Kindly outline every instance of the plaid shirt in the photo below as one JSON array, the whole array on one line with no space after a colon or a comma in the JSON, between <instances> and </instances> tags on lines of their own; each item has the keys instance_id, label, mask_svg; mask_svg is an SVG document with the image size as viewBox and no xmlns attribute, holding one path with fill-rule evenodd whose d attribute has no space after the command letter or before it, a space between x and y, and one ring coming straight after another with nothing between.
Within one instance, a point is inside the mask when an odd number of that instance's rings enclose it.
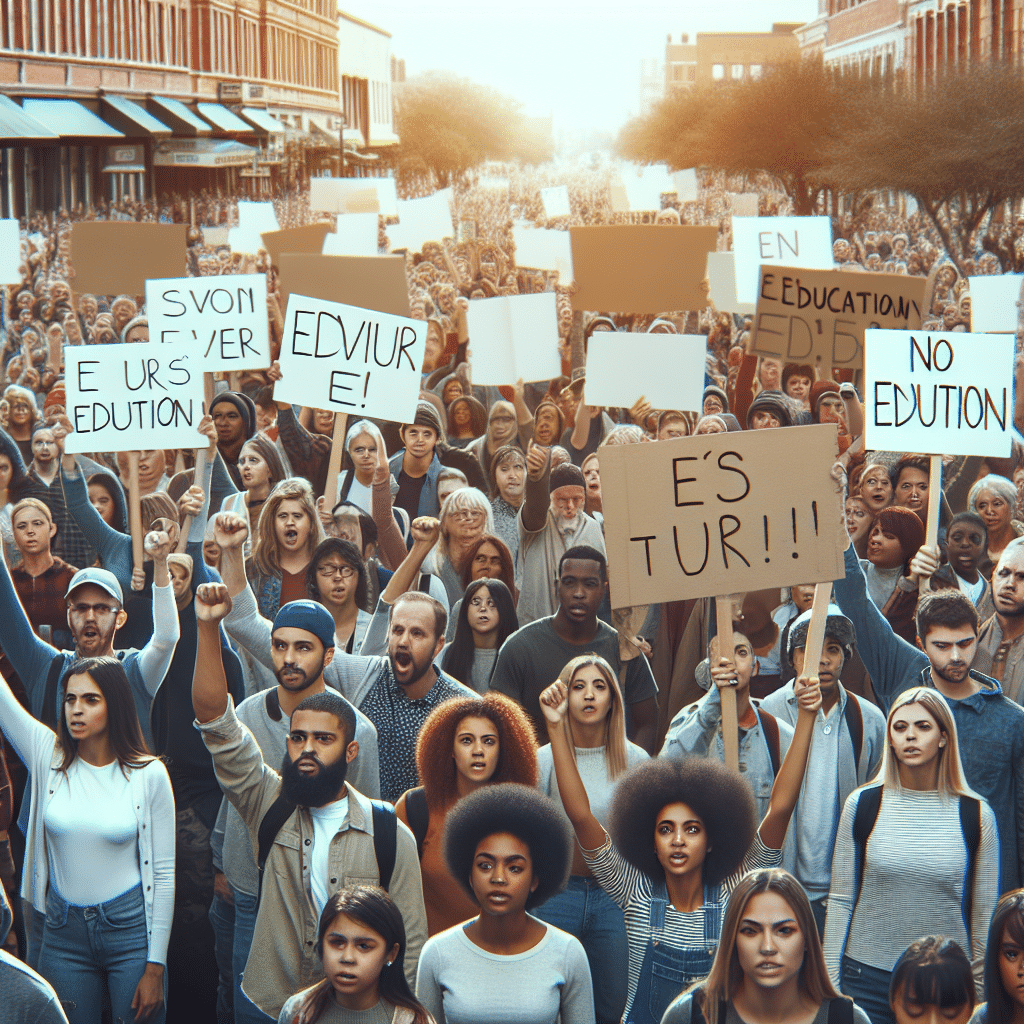
<instances>
[{"instance_id":1,"label":"plaid shirt","mask_svg":"<svg viewBox=\"0 0 1024 1024\"><path fill-rule=\"evenodd\" d=\"M36 485L25 496L37 497L45 503L50 510L58 532L52 543L53 554L62 556L69 564L85 567L94 565L97 560L97 553L87 541L78 524L68 510L63 487L62 475L59 471L51 486L46 485L38 476L33 467L26 475Z\"/></svg>"},{"instance_id":2,"label":"plaid shirt","mask_svg":"<svg viewBox=\"0 0 1024 1024\"><path fill-rule=\"evenodd\" d=\"M78 569L55 556L52 565L38 576L33 577L21 567L10 570L13 583L28 618L37 634L41 625L47 625L56 630L68 631L67 608L65 596L71 580Z\"/></svg>"}]
</instances>

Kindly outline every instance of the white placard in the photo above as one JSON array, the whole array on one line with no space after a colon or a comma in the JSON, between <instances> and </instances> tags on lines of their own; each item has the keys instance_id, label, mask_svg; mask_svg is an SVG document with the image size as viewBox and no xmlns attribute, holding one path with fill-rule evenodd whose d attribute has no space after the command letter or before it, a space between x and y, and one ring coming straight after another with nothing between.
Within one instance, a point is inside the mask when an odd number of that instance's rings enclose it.
<instances>
[{"instance_id":1,"label":"white placard","mask_svg":"<svg viewBox=\"0 0 1024 1024\"><path fill-rule=\"evenodd\" d=\"M919 208L918 202L914 196L906 195L905 200L906 214L908 217L917 213Z\"/></svg>"},{"instance_id":2,"label":"white placard","mask_svg":"<svg viewBox=\"0 0 1024 1024\"><path fill-rule=\"evenodd\" d=\"M274 386L274 400L361 416L365 415L410 424L415 416L425 349L427 322L299 295L292 291L288 300L280 358L282 377Z\"/></svg>"},{"instance_id":3,"label":"white placard","mask_svg":"<svg viewBox=\"0 0 1024 1024\"><path fill-rule=\"evenodd\" d=\"M72 454L172 448L194 448L207 443L197 429L203 414L203 365L196 355L167 346L119 343L91 346L65 346L66 411L75 431L66 438L65 450Z\"/></svg>"},{"instance_id":4,"label":"white placard","mask_svg":"<svg viewBox=\"0 0 1024 1024\"><path fill-rule=\"evenodd\" d=\"M325 236L322 251L325 255L378 256L378 213L351 213L337 216L337 230Z\"/></svg>"},{"instance_id":5,"label":"white placard","mask_svg":"<svg viewBox=\"0 0 1024 1024\"><path fill-rule=\"evenodd\" d=\"M374 179L315 177L310 179L310 207L313 212L346 213L380 212L380 194Z\"/></svg>"},{"instance_id":6,"label":"white placard","mask_svg":"<svg viewBox=\"0 0 1024 1024\"><path fill-rule=\"evenodd\" d=\"M589 338L586 365L585 399L588 405L630 408L642 395L658 410L698 411L702 408L707 346L707 337L702 335L641 334L610 332L595 332Z\"/></svg>"},{"instance_id":7,"label":"white placard","mask_svg":"<svg viewBox=\"0 0 1024 1024\"><path fill-rule=\"evenodd\" d=\"M21 249L19 233L19 221L15 219L1 219L0 224L0 285L15 284L19 286L22 282L22 277L19 271L21 260Z\"/></svg>"},{"instance_id":8,"label":"white placard","mask_svg":"<svg viewBox=\"0 0 1024 1024\"><path fill-rule=\"evenodd\" d=\"M971 302L971 329L973 333L1000 332L1016 333L1020 313L1018 306L1024 275L1014 274L976 276L969 278L969 291Z\"/></svg>"},{"instance_id":9,"label":"white placard","mask_svg":"<svg viewBox=\"0 0 1024 1024\"><path fill-rule=\"evenodd\" d=\"M571 283L573 278L570 234L566 231L539 229L533 229L516 224L512 230L516 248L515 261L517 266L527 268L553 270L559 272L559 284L566 285Z\"/></svg>"},{"instance_id":10,"label":"white placard","mask_svg":"<svg viewBox=\"0 0 1024 1024\"><path fill-rule=\"evenodd\" d=\"M273 204L269 202L255 202L239 200L237 204L240 225L228 231L228 242L233 252L255 254L263 248L262 233L280 230Z\"/></svg>"},{"instance_id":11,"label":"white placard","mask_svg":"<svg viewBox=\"0 0 1024 1024\"><path fill-rule=\"evenodd\" d=\"M362 180L367 181L372 181L377 191L379 210L380 215L387 217L398 217L396 183L394 178L375 178Z\"/></svg>"},{"instance_id":12,"label":"white placard","mask_svg":"<svg viewBox=\"0 0 1024 1024\"><path fill-rule=\"evenodd\" d=\"M467 316L470 341L472 378L475 385L511 385L520 378L527 382L553 379L561 374L561 359L557 347L559 341L556 298L554 291L474 300L470 301Z\"/></svg>"},{"instance_id":13,"label":"white placard","mask_svg":"<svg viewBox=\"0 0 1024 1024\"><path fill-rule=\"evenodd\" d=\"M736 297L736 281L734 253L730 252L709 252L707 258L707 273L710 287L709 298L717 310L734 313L754 315L756 311L756 304L739 302Z\"/></svg>"},{"instance_id":14,"label":"white placard","mask_svg":"<svg viewBox=\"0 0 1024 1024\"><path fill-rule=\"evenodd\" d=\"M201 228L204 242L207 247L211 247L229 244L229 228L226 226L210 226Z\"/></svg>"},{"instance_id":15,"label":"white placard","mask_svg":"<svg viewBox=\"0 0 1024 1024\"><path fill-rule=\"evenodd\" d=\"M759 197L757 193L729 193L731 203L732 215L736 217L758 217L759 205Z\"/></svg>"},{"instance_id":16,"label":"white placard","mask_svg":"<svg viewBox=\"0 0 1024 1024\"><path fill-rule=\"evenodd\" d=\"M675 182L668 170L667 165L662 164L645 165L641 174L647 186L656 190L659 196L663 193L671 193L675 191Z\"/></svg>"},{"instance_id":17,"label":"white placard","mask_svg":"<svg viewBox=\"0 0 1024 1024\"><path fill-rule=\"evenodd\" d=\"M146 306L151 342L180 344L201 359L204 371L265 369L272 364L268 331L266 276L262 274L249 274L148 280L146 284Z\"/></svg>"},{"instance_id":18,"label":"white placard","mask_svg":"<svg viewBox=\"0 0 1024 1024\"><path fill-rule=\"evenodd\" d=\"M1015 336L1008 335L924 332L867 329L865 335L866 448L878 450L938 454L1007 457L1011 454L1014 403L1012 389Z\"/></svg>"},{"instance_id":19,"label":"white placard","mask_svg":"<svg viewBox=\"0 0 1024 1024\"><path fill-rule=\"evenodd\" d=\"M736 297L740 302L756 303L761 265L776 264L789 267L817 269L833 269L831 225L830 217L732 217L732 223L736 278Z\"/></svg>"},{"instance_id":20,"label":"white placard","mask_svg":"<svg viewBox=\"0 0 1024 1024\"><path fill-rule=\"evenodd\" d=\"M387 232L393 250L404 248L411 252L419 252L426 241L440 242L445 237L455 238L450 205L451 190L447 189L428 197L398 202L399 225L388 225Z\"/></svg>"},{"instance_id":21,"label":"white placard","mask_svg":"<svg viewBox=\"0 0 1024 1024\"><path fill-rule=\"evenodd\" d=\"M545 212L546 219L552 219L557 217L570 216L570 205L567 187L565 185L545 188L540 189L542 202Z\"/></svg>"},{"instance_id":22,"label":"white placard","mask_svg":"<svg viewBox=\"0 0 1024 1024\"><path fill-rule=\"evenodd\" d=\"M661 209L660 189L655 181L646 177L637 177L630 169L623 174L623 182L630 212L637 212L657 211Z\"/></svg>"},{"instance_id":23,"label":"white placard","mask_svg":"<svg viewBox=\"0 0 1024 1024\"><path fill-rule=\"evenodd\" d=\"M698 183L695 168L690 168L675 172L672 177L677 197L680 202L692 202L698 200Z\"/></svg>"}]
</instances>

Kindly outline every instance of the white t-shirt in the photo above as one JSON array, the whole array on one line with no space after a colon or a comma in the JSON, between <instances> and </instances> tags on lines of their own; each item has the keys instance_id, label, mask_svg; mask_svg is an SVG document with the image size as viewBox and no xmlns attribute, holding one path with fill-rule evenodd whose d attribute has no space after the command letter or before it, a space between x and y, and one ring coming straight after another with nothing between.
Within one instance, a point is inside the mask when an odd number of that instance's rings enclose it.
<instances>
[{"instance_id":1,"label":"white t-shirt","mask_svg":"<svg viewBox=\"0 0 1024 1024\"><path fill-rule=\"evenodd\" d=\"M313 898L319 913L323 910L330 895L327 886L329 849L332 840L348 815L348 799L347 795L322 807L309 809L314 824L314 835L310 867L310 884Z\"/></svg>"}]
</instances>

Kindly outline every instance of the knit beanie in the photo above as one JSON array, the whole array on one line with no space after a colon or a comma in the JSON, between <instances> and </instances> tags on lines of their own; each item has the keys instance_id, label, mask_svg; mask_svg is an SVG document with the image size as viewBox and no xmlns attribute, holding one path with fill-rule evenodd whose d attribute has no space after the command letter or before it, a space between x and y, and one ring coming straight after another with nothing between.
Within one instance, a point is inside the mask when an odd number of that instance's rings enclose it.
<instances>
[{"instance_id":1,"label":"knit beanie","mask_svg":"<svg viewBox=\"0 0 1024 1024\"><path fill-rule=\"evenodd\" d=\"M915 554L924 542L925 538L924 527L916 512L901 506L890 506L880 511L875 518L874 525L880 526L883 531L895 535L900 542L904 564Z\"/></svg>"},{"instance_id":2,"label":"knit beanie","mask_svg":"<svg viewBox=\"0 0 1024 1024\"><path fill-rule=\"evenodd\" d=\"M840 396L839 385L837 382L830 380L820 380L813 383L811 389L809 397L810 409L813 421L816 423L820 422L818 404L821 398L828 394L834 394L838 397Z\"/></svg>"},{"instance_id":3,"label":"knit beanie","mask_svg":"<svg viewBox=\"0 0 1024 1024\"><path fill-rule=\"evenodd\" d=\"M723 412L729 412L729 403L727 395L724 389L714 384L709 384L704 388L702 403L702 411L703 409L703 399L705 399L710 395L716 396L722 404L722 408Z\"/></svg>"},{"instance_id":4,"label":"knit beanie","mask_svg":"<svg viewBox=\"0 0 1024 1024\"><path fill-rule=\"evenodd\" d=\"M257 433L257 424L255 403L249 396L239 392L225 391L215 396L208 410L211 415L218 404L225 402L232 404L239 411L245 425L245 434L246 440L250 439Z\"/></svg>"},{"instance_id":5,"label":"knit beanie","mask_svg":"<svg viewBox=\"0 0 1024 1024\"><path fill-rule=\"evenodd\" d=\"M564 486L577 486L585 490L585 479L581 469L572 463L563 463L554 468L550 473L549 484L549 494Z\"/></svg>"},{"instance_id":6,"label":"knit beanie","mask_svg":"<svg viewBox=\"0 0 1024 1024\"><path fill-rule=\"evenodd\" d=\"M829 603L824 636L832 638L847 650L847 658L852 652L852 648L856 641L856 632L853 622L845 616L837 605ZM811 610L807 610L795 619L790 627L787 646L789 655L795 650L806 646L811 614Z\"/></svg>"},{"instance_id":7,"label":"knit beanie","mask_svg":"<svg viewBox=\"0 0 1024 1024\"><path fill-rule=\"evenodd\" d=\"M762 411L772 413L779 421L781 426L791 426L793 422L791 408L785 395L780 390L763 390L755 397L748 410L747 417L747 428L750 429L753 417L756 412Z\"/></svg>"},{"instance_id":8,"label":"knit beanie","mask_svg":"<svg viewBox=\"0 0 1024 1024\"><path fill-rule=\"evenodd\" d=\"M436 431L439 440L444 441L445 434L441 418L437 410L431 402L422 399L417 402L417 408L413 423L415 425L431 427Z\"/></svg>"}]
</instances>

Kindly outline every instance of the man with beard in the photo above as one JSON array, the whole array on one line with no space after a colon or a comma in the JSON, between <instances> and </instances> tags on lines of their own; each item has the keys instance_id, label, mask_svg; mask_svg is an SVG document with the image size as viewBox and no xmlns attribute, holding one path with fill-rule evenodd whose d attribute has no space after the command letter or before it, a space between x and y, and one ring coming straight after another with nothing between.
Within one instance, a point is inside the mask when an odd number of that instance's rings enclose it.
<instances>
[{"instance_id":1,"label":"man with beard","mask_svg":"<svg viewBox=\"0 0 1024 1024\"><path fill-rule=\"evenodd\" d=\"M1024 538L1018 538L1009 542L1001 554L992 575L991 587L995 613L981 626L976 667L998 680L1005 695L1020 704L1024 693L1024 648L1020 641L1024 634Z\"/></svg>"},{"instance_id":2,"label":"man with beard","mask_svg":"<svg viewBox=\"0 0 1024 1024\"><path fill-rule=\"evenodd\" d=\"M252 943L242 984L246 995L264 1012L276 1018L288 996L322 978L322 965L315 951L319 915L330 896L350 884L378 884L381 880L375 849L373 811L370 801L345 781L348 767L357 755L356 718L350 703L329 689L299 700L292 711L281 774L267 766L254 735L240 723L229 700L219 652L219 626L233 603L224 584L205 584L198 589L195 600L198 634L197 666L193 682L193 703L198 726L211 753L222 789L245 823L252 848L259 847L261 822L282 794L296 806L276 834L266 862ZM333 621L327 611L310 602L297 602L305 606L290 612L274 632L275 664L280 657L279 683L293 693L309 678L319 679L333 657ZM394 865L387 890L403 915L407 933L406 974L413 981L427 926L415 839L407 827L398 821Z\"/></svg>"},{"instance_id":3,"label":"man with beard","mask_svg":"<svg viewBox=\"0 0 1024 1024\"><path fill-rule=\"evenodd\" d=\"M947 700L957 725L960 755L967 784L990 803L998 825L1000 849L1000 885L1002 893L1019 887L1024 879L1024 708L1007 698L996 680L972 668L978 651L978 612L969 598L959 590L945 589L921 596L915 617L917 648L897 636L868 595L864 574L852 543L845 551L845 577L833 583L836 602L854 624L860 655L885 713L898 695L912 686L934 686Z\"/></svg>"}]
</instances>

